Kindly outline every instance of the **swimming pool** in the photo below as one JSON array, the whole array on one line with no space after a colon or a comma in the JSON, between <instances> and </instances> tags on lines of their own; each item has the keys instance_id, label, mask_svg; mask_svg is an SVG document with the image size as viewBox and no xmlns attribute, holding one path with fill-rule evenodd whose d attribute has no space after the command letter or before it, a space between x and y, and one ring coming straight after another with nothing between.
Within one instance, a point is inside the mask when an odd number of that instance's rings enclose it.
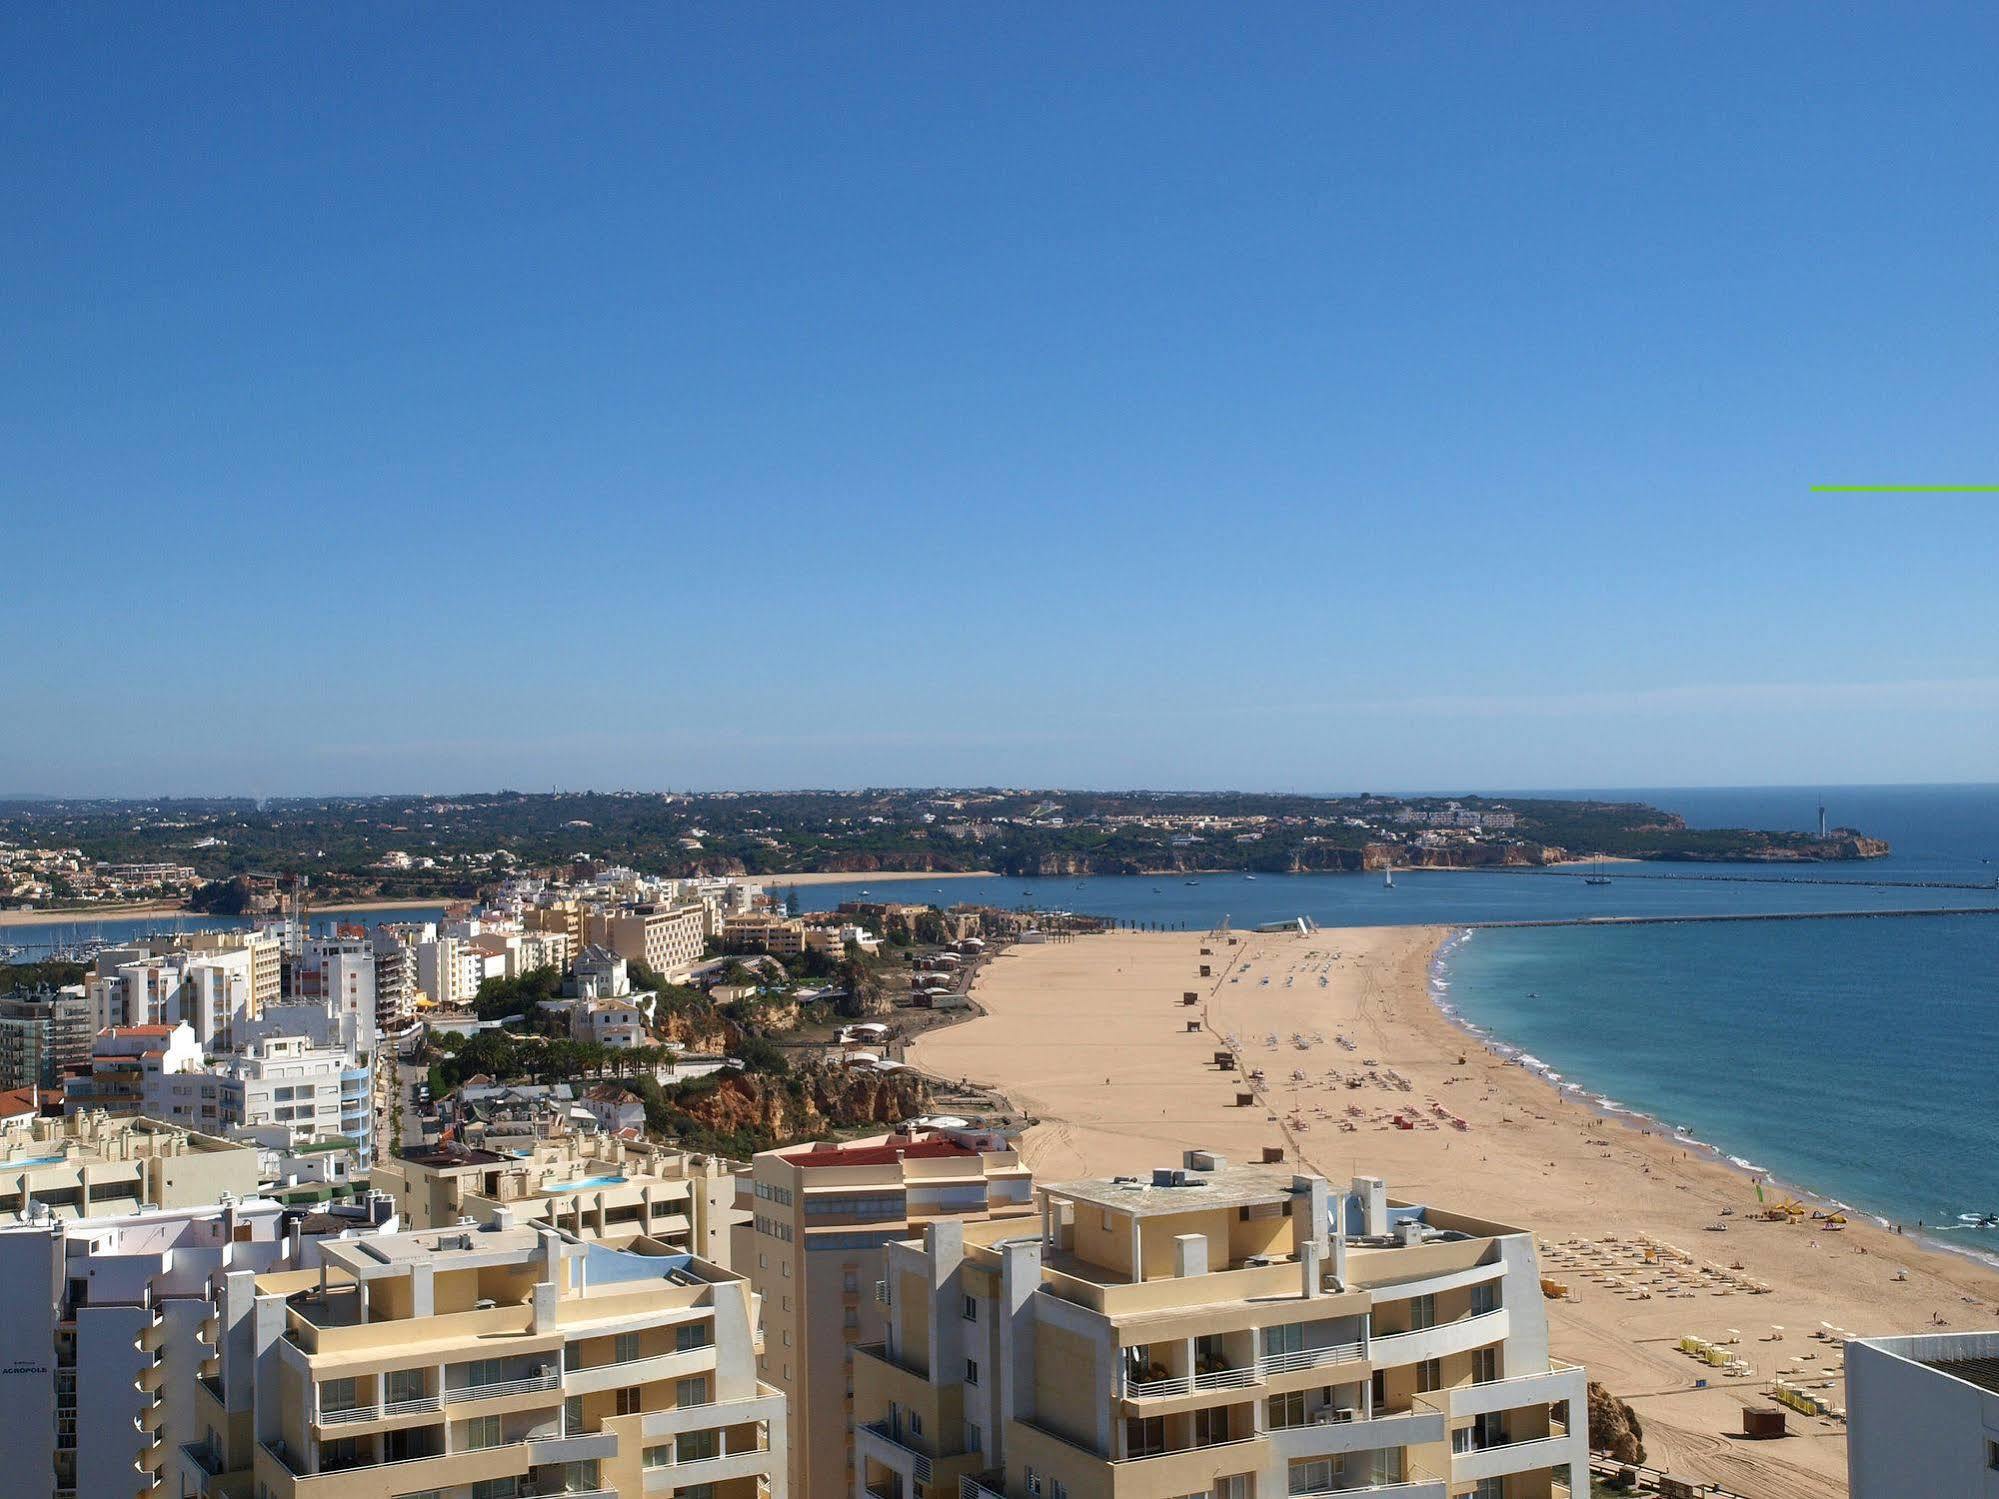
<instances>
[{"instance_id":1,"label":"swimming pool","mask_svg":"<svg viewBox=\"0 0 1999 1499\"><path fill-rule=\"evenodd\" d=\"M628 1181L623 1175L606 1175L577 1180L571 1182L548 1185L542 1189L543 1195L549 1195L621 1185Z\"/></svg>"}]
</instances>

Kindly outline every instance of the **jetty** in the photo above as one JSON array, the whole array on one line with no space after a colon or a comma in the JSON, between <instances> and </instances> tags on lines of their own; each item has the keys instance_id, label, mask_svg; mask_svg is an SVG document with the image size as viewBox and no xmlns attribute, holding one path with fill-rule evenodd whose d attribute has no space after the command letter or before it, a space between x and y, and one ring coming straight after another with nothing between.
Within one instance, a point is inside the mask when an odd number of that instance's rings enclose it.
<instances>
[{"instance_id":1,"label":"jetty","mask_svg":"<svg viewBox=\"0 0 1999 1499\"><path fill-rule=\"evenodd\" d=\"M1636 915L1589 915L1559 918L1465 921L1450 925L1473 929L1504 929L1578 926L1619 926L1737 922L1755 922L1956 916L1999 916L1999 906L1946 907L1833 911Z\"/></svg>"}]
</instances>

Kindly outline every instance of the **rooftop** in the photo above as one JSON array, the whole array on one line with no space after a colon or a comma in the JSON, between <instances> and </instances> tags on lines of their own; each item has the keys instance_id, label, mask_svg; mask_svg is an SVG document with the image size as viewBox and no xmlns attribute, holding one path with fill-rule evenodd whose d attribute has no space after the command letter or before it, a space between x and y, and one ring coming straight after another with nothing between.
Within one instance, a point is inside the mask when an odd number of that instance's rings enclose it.
<instances>
[{"instance_id":1,"label":"rooftop","mask_svg":"<svg viewBox=\"0 0 1999 1499\"><path fill-rule=\"evenodd\" d=\"M444 1169L509 1164L518 1158L512 1155L467 1146L453 1142L427 1146L398 1148L394 1153L397 1159L430 1169Z\"/></svg>"},{"instance_id":2,"label":"rooftop","mask_svg":"<svg viewBox=\"0 0 1999 1499\"><path fill-rule=\"evenodd\" d=\"M1999 1395L1999 1357L1970 1357L1963 1358L1928 1359L1917 1360L1926 1366Z\"/></svg>"},{"instance_id":3,"label":"rooftop","mask_svg":"<svg viewBox=\"0 0 1999 1499\"><path fill-rule=\"evenodd\" d=\"M903 1141L811 1148L785 1154L780 1158L799 1167L847 1167L894 1164L904 1159L934 1159L975 1156L979 1153L952 1140L911 1140Z\"/></svg>"},{"instance_id":4,"label":"rooftop","mask_svg":"<svg viewBox=\"0 0 1999 1499\"><path fill-rule=\"evenodd\" d=\"M1221 1166L1212 1170L1194 1169L1155 1172L1152 1178L1127 1177L1095 1178L1048 1184L1044 1189L1050 1196L1107 1208L1129 1216L1142 1217L1289 1201L1296 1194L1292 1173L1249 1166Z\"/></svg>"}]
</instances>

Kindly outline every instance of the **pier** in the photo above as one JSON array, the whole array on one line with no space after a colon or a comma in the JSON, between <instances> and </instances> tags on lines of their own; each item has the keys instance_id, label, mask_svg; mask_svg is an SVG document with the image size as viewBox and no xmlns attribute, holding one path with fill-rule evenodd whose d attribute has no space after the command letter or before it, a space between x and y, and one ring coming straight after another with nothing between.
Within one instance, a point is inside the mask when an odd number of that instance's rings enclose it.
<instances>
[{"instance_id":1,"label":"pier","mask_svg":"<svg viewBox=\"0 0 1999 1499\"><path fill-rule=\"evenodd\" d=\"M1494 929L1581 926L1621 926L1734 922L1755 922L1956 916L1999 916L1999 906L1951 907L1833 911L1636 915L1588 915L1575 917L1469 921L1449 924L1472 929Z\"/></svg>"},{"instance_id":2,"label":"pier","mask_svg":"<svg viewBox=\"0 0 1999 1499\"><path fill-rule=\"evenodd\" d=\"M1983 882L1950 881L1841 879L1819 876L1690 874L1682 875L1626 872L1616 866L1572 870L1536 869L1517 871L1523 873L1575 879L1608 878L1616 881L1637 880L1672 882L1735 883L1827 886L1847 888L1999 891L1999 877Z\"/></svg>"}]
</instances>

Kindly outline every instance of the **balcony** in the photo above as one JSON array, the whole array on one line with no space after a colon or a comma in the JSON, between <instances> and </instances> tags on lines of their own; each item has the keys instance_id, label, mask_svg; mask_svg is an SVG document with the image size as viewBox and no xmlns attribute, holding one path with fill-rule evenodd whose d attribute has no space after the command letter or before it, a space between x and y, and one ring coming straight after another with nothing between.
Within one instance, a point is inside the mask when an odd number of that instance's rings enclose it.
<instances>
[{"instance_id":1,"label":"balcony","mask_svg":"<svg viewBox=\"0 0 1999 1499\"><path fill-rule=\"evenodd\" d=\"M692 1349L626 1361L566 1369L560 1378L563 1391L570 1395L596 1392L679 1377L714 1369L717 1352L712 1344Z\"/></svg>"},{"instance_id":2,"label":"balcony","mask_svg":"<svg viewBox=\"0 0 1999 1499\"><path fill-rule=\"evenodd\" d=\"M961 1476L959 1486L960 1499L1005 1499L1003 1470L993 1469L974 1475L969 1474Z\"/></svg>"},{"instance_id":3,"label":"balcony","mask_svg":"<svg viewBox=\"0 0 1999 1499\"><path fill-rule=\"evenodd\" d=\"M858 1446L864 1450L872 1447L877 1449L870 1454L885 1466L897 1468L907 1472L914 1483L926 1485L932 1481L932 1456L909 1445L898 1435L893 1435L884 1420L857 1426Z\"/></svg>"},{"instance_id":4,"label":"balcony","mask_svg":"<svg viewBox=\"0 0 1999 1499\"><path fill-rule=\"evenodd\" d=\"M1367 1345L1358 1341L1261 1356L1258 1361L1259 1371L1265 1375L1328 1367L1345 1363L1366 1361L1370 1357Z\"/></svg>"},{"instance_id":5,"label":"balcony","mask_svg":"<svg viewBox=\"0 0 1999 1499\"><path fill-rule=\"evenodd\" d=\"M1440 1443L1447 1439L1446 1422L1441 1413L1427 1409L1362 1418L1332 1419L1269 1430L1266 1435L1274 1454L1286 1461L1381 1449Z\"/></svg>"},{"instance_id":6,"label":"balcony","mask_svg":"<svg viewBox=\"0 0 1999 1499\"><path fill-rule=\"evenodd\" d=\"M180 1450L187 1461L211 1478L220 1476L225 1471L221 1456L205 1442L183 1444Z\"/></svg>"},{"instance_id":7,"label":"balcony","mask_svg":"<svg viewBox=\"0 0 1999 1499\"><path fill-rule=\"evenodd\" d=\"M1259 1368L1251 1366L1243 1369L1214 1370L1191 1375L1171 1376L1159 1379L1128 1382L1125 1388L1126 1399L1142 1399L1178 1396L1206 1390L1247 1388L1261 1382L1262 1374Z\"/></svg>"},{"instance_id":8,"label":"balcony","mask_svg":"<svg viewBox=\"0 0 1999 1499\"><path fill-rule=\"evenodd\" d=\"M1499 1443L1453 1455L1451 1467L1453 1482L1464 1483L1551 1468L1566 1468L1571 1461L1587 1464L1587 1445L1580 1433L1572 1436L1565 1431L1548 1436Z\"/></svg>"},{"instance_id":9,"label":"balcony","mask_svg":"<svg viewBox=\"0 0 1999 1499\"><path fill-rule=\"evenodd\" d=\"M1423 1329L1372 1337L1367 1344L1367 1357L1376 1368L1403 1366L1470 1351L1502 1341L1508 1335L1509 1317L1505 1307L1469 1316Z\"/></svg>"},{"instance_id":10,"label":"balcony","mask_svg":"<svg viewBox=\"0 0 1999 1499\"><path fill-rule=\"evenodd\" d=\"M1290 1499L1319 1499L1323 1496L1365 1495L1375 1499L1448 1499L1449 1482L1419 1473L1405 1480L1371 1484L1360 1484L1335 1488L1307 1490L1294 1493Z\"/></svg>"},{"instance_id":11,"label":"balcony","mask_svg":"<svg viewBox=\"0 0 1999 1499\"><path fill-rule=\"evenodd\" d=\"M332 1410L320 1410L315 1424L324 1427L351 1424L410 1415L434 1413L442 1407L437 1395L429 1394L384 1403L360 1405Z\"/></svg>"},{"instance_id":12,"label":"balcony","mask_svg":"<svg viewBox=\"0 0 1999 1499\"><path fill-rule=\"evenodd\" d=\"M1449 1391L1449 1414L1453 1417L1477 1416L1527 1406L1586 1399L1586 1377L1581 1367L1551 1358L1550 1369L1454 1388Z\"/></svg>"}]
</instances>

